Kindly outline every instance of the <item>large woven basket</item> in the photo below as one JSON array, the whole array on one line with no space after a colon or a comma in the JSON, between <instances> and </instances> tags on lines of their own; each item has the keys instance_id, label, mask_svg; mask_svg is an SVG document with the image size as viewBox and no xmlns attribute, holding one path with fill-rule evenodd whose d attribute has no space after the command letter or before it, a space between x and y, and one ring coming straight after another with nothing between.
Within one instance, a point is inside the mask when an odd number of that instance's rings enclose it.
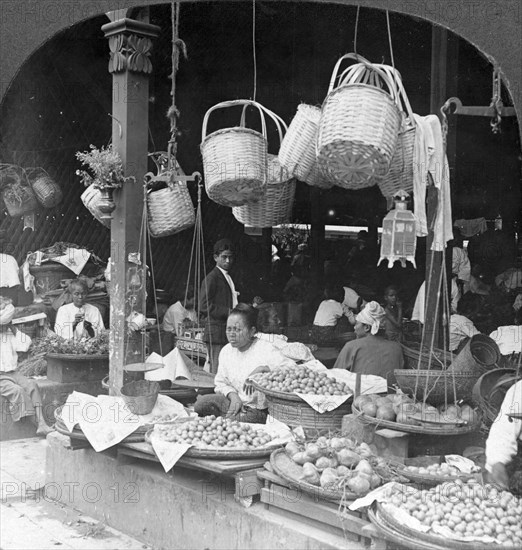
<instances>
[{"instance_id":1,"label":"large woven basket","mask_svg":"<svg viewBox=\"0 0 522 550\"><path fill-rule=\"evenodd\" d=\"M108 228L110 227L110 219L104 218L102 217L102 213L99 209L99 205L101 198L102 194L100 190L92 185L91 185L85 189L81 196L81 199L84 205L98 222Z\"/></svg>"},{"instance_id":2,"label":"large woven basket","mask_svg":"<svg viewBox=\"0 0 522 550\"><path fill-rule=\"evenodd\" d=\"M239 206L259 200L265 193L267 178L267 147L266 114L275 121L282 141L281 118L254 101L246 100L235 100L220 103L210 108L206 113L203 121L201 149L204 171L206 192L210 199L219 204L230 207ZM254 107L258 110L261 121L261 132L244 127L244 109L240 126L222 129L207 135L207 127L210 114L217 109L227 108L236 106Z\"/></svg>"},{"instance_id":3,"label":"large woven basket","mask_svg":"<svg viewBox=\"0 0 522 550\"><path fill-rule=\"evenodd\" d=\"M159 385L156 381L140 380L131 382L122 386L121 390L121 394L130 411L135 414L140 415L150 414L157 400L160 389Z\"/></svg>"},{"instance_id":4,"label":"large woven basket","mask_svg":"<svg viewBox=\"0 0 522 550\"><path fill-rule=\"evenodd\" d=\"M239 222L250 226L264 228L271 227L281 224L290 222L291 218L296 186L296 182L281 165L277 156L273 155L268 155L269 159L268 164L268 171L266 193L259 201L238 207L234 207L232 210L234 216Z\"/></svg>"},{"instance_id":5,"label":"large woven basket","mask_svg":"<svg viewBox=\"0 0 522 550\"><path fill-rule=\"evenodd\" d=\"M162 237L175 234L191 227L195 224L195 212L186 183L178 181L170 183L168 187L157 191L148 191L147 198L148 224L150 233L152 237Z\"/></svg>"},{"instance_id":6,"label":"large woven basket","mask_svg":"<svg viewBox=\"0 0 522 550\"><path fill-rule=\"evenodd\" d=\"M45 208L52 208L58 205L63 200L63 195L60 187L56 181L50 177L48 173L42 168L35 168L27 170L29 180L38 202Z\"/></svg>"},{"instance_id":7,"label":"large woven basket","mask_svg":"<svg viewBox=\"0 0 522 550\"><path fill-rule=\"evenodd\" d=\"M280 163L289 173L307 184L323 188L329 188L333 185L323 176L317 164L316 151L316 145L321 113L321 108L314 106L302 104L298 107L297 112L289 126L284 138L278 155Z\"/></svg>"},{"instance_id":8,"label":"large woven basket","mask_svg":"<svg viewBox=\"0 0 522 550\"><path fill-rule=\"evenodd\" d=\"M437 348L432 348L431 350L427 347L423 347L421 352L420 344L410 342L406 344L401 344L406 368L411 369L439 369L447 368L451 363L454 356L451 352Z\"/></svg>"},{"instance_id":9,"label":"large woven basket","mask_svg":"<svg viewBox=\"0 0 522 550\"><path fill-rule=\"evenodd\" d=\"M452 404L455 399L455 394L457 400L471 400L473 387L478 378L480 373L453 373L441 370L424 370L396 369L394 372L398 384L403 392L415 396L417 400L424 401L425 397L425 391L427 388L427 393L426 402L435 406L441 405L447 402Z\"/></svg>"},{"instance_id":10,"label":"large woven basket","mask_svg":"<svg viewBox=\"0 0 522 550\"><path fill-rule=\"evenodd\" d=\"M397 90L393 81L388 74L366 60L363 60L342 73L336 86L340 65L344 59L361 60L356 54L347 54L339 59L333 71L328 94L323 104L317 143L317 155L320 168L328 179L341 187L349 189L359 189L375 185L377 181L388 173L395 150L401 122L401 115L397 105Z\"/></svg>"},{"instance_id":11,"label":"large woven basket","mask_svg":"<svg viewBox=\"0 0 522 550\"><path fill-rule=\"evenodd\" d=\"M398 91L398 96L399 108L402 109L401 118L401 124L397 141L396 149L391 161L389 171L383 178L378 181L378 185L382 193L385 197L391 197L397 193L401 189L407 192L413 191L414 159L414 150L416 131L416 124L413 112L400 75L396 69L386 65L377 65L394 80Z\"/></svg>"},{"instance_id":12,"label":"large woven basket","mask_svg":"<svg viewBox=\"0 0 522 550\"><path fill-rule=\"evenodd\" d=\"M306 429L322 431L331 430L340 430L343 416L351 413L351 400L346 401L337 408L329 412L321 413L316 411L304 401L296 396L299 400L289 399L275 395L274 392L264 391L266 396L268 411L271 416L292 427L301 426Z\"/></svg>"}]
</instances>

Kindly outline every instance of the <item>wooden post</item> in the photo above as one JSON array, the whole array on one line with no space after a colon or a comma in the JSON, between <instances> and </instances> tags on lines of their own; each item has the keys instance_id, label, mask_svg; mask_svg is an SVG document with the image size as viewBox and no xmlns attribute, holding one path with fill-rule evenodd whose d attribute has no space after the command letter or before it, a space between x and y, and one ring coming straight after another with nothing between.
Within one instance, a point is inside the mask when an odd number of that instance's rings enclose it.
<instances>
[{"instance_id":1,"label":"wooden post","mask_svg":"<svg viewBox=\"0 0 522 550\"><path fill-rule=\"evenodd\" d=\"M124 9L108 13L111 22L102 26L110 48L109 71L113 74L112 144L123 160L124 176L131 176L135 179L134 183L128 183L114 193L116 206L111 223L111 285L110 308L110 360L109 395L118 395L123 382L123 367L128 361L126 355L128 348L129 336L126 320L131 311L127 296L127 275L129 267L135 265L129 262L129 254L141 252L141 263L145 265L143 242L139 243L143 206L143 178L147 170L149 90L149 75L152 71L150 56L152 41L159 34L160 28L148 23L148 7L140 11L140 20L127 18L128 10ZM143 293L133 310L145 313L144 306L145 281L143 276ZM144 361L140 348L137 355L132 358L132 362Z\"/></svg>"}]
</instances>

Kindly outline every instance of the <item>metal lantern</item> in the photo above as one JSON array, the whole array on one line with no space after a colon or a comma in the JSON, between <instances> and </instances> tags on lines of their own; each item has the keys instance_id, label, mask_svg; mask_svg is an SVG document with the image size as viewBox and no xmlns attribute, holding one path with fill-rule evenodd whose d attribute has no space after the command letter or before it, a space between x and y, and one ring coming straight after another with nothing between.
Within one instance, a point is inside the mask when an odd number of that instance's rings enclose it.
<instances>
[{"instance_id":1,"label":"metal lantern","mask_svg":"<svg viewBox=\"0 0 522 550\"><path fill-rule=\"evenodd\" d=\"M402 267L406 267L406 261L410 261L416 269L415 259L416 243L415 219L414 214L407 207L407 200L409 196L407 192L403 190L399 190L393 197L395 204L394 208L387 214L383 221L383 229L382 233L380 258L378 263L387 258L389 268L393 267L395 261L400 260Z\"/></svg>"}]
</instances>

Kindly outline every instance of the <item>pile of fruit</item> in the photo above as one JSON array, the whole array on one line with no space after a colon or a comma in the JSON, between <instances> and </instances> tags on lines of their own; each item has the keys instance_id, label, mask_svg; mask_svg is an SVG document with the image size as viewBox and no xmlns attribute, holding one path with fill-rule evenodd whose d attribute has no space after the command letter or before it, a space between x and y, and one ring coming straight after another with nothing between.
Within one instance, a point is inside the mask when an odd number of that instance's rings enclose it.
<instances>
[{"instance_id":1,"label":"pile of fruit","mask_svg":"<svg viewBox=\"0 0 522 550\"><path fill-rule=\"evenodd\" d=\"M351 394L352 392L348 385L344 383L336 381L333 377L329 377L326 371L322 370L315 370L302 366L291 369L275 369L267 373L263 373L255 377L256 383L264 389L290 393L297 393L323 395L342 395Z\"/></svg>"},{"instance_id":2,"label":"pile of fruit","mask_svg":"<svg viewBox=\"0 0 522 550\"><path fill-rule=\"evenodd\" d=\"M456 477L463 474L457 467L445 463L439 464L432 464L425 467L414 466L412 465L404 467L404 471L414 474L423 475L429 475L439 477Z\"/></svg>"},{"instance_id":3,"label":"pile of fruit","mask_svg":"<svg viewBox=\"0 0 522 550\"><path fill-rule=\"evenodd\" d=\"M155 415L150 419L149 423L151 424L162 423L166 422L173 421L179 418L179 414L175 413L169 413L171 414Z\"/></svg>"},{"instance_id":4,"label":"pile of fruit","mask_svg":"<svg viewBox=\"0 0 522 550\"><path fill-rule=\"evenodd\" d=\"M423 421L445 424L456 424L460 422L474 423L478 420L477 415L473 408L467 404L461 405L451 405L436 407L423 403L416 402L408 395L401 393L382 396L377 394L361 395L354 400L354 406L363 413L368 416L383 420L394 421L402 424L417 425Z\"/></svg>"},{"instance_id":5,"label":"pile of fruit","mask_svg":"<svg viewBox=\"0 0 522 550\"><path fill-rule=\"evenodd\" d=\"M442 529L455 538L470 537L477 539L484 537L492 537L500 545L518 548L522 547L522 500L506 491L501 491L491 485L483 485L475 480L463 481L458 480L444 483L428 490L395 493L387 502L404 510L423 524L440 533Z\"/></svg>"},{"instance_id":6,"label":"pile of fruit","mask_svg":"<svg viewBox=\"0 0 522 550\"><path fill-rule=\"evenodd\" d=\"M381 458L377 458L366 443L356 444L348 438L342 437L319 437L317 441L304 444L299 444L293 441L288 443L285 448L287 453L293 461L303 467L303 474L301 479L311 484L316 485L328 490L339 491L347 490L358 495L363 495L382 484L382 477L376 473L375 467L385 468L387 463Z\"/></svg>"},{"instance_id":7,"label":"pile of fruit","mask_svg":"<svg viewBox=\"0 0 522 550\"><path fill-rule=\"evenodd\" d=\"M179 424L155 425L155 433L164 441L189 444L199 448L233 448L237 450L250 450L265 446L272 441L272 437L264 430L256 430L250 425L212 415L195 419Z\"/></svg>"}]
</instances>

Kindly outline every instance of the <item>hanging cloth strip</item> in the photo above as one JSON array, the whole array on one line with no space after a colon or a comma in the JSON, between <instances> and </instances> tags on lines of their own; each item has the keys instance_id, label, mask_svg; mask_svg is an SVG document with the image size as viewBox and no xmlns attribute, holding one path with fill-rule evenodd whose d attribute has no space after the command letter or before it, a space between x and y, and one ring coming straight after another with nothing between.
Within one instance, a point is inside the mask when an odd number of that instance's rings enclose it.
<instances>
[{"instance_id":1,"label":"hanging cloth strip","mask_svg":"<svg viewBox=\"0 0 522 550\"><path fill-rule=\"evenodd\" d=\"M485 218L481 217L482 218L471 219L467 220L463 219L456 220L453 225L458 228L459 228L463 237L468 238L472 237L476 235L484 233L487 229L487 222Z\"/></svg>"}]
</instances>

